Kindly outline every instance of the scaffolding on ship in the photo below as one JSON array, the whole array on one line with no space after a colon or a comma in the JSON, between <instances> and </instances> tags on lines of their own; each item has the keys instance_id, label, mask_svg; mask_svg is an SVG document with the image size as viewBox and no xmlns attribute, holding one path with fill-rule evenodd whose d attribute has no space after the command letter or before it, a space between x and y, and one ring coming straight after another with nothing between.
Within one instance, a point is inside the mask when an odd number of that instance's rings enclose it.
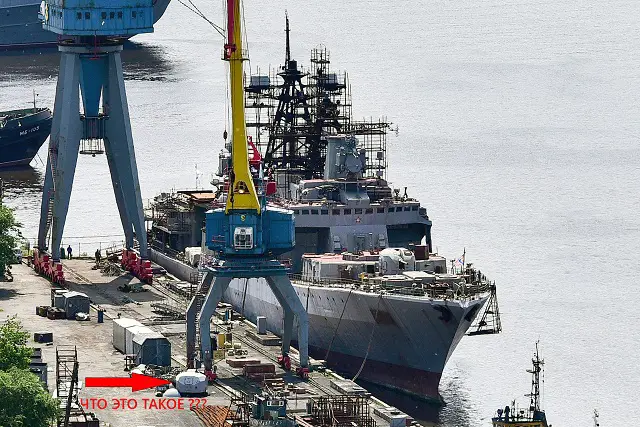
<instances>
[{"instance_id":1,"label":"scaffolding on ship","mask_svg":"<svg viewBox=\"0 0 640 427\"><path fill-rule=\"evenodd\" d=\"M330 54L324 45L311 50L310 67L306 70L291 58L289 22L287 18L285 64L264 74L258 68L255 74L248 76L245 82L245 104L247 112L247 127L252 141L259 149L263 156L265 166L275 177L279 195L287 200L290 196L290 184L303 179L323 178L327 145L326 136L341 134L355 136L361 148L365 150L367 160L363 178L386 179L387 162L386 157L386 136L392 125L385 119L353 120L352 99L348 75L343 72L335 72L331 67Z\"/></svg>"}]
</instances>

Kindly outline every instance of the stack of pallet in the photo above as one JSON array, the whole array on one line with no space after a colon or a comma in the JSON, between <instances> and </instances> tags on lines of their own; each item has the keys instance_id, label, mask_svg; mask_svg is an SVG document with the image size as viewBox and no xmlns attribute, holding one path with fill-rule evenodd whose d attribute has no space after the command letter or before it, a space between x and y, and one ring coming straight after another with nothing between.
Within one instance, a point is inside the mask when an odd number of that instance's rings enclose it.
<instances>
[{"instance_id":1,"label":"stack of pallet","mask_svg":"<svg viewBox=\"0 0 640 427\"><path fill-rule=\"evenodd\" d=\"M260 364L261 362L257 359L248 358L244 357L228 357L227 356L226 361L229 366L233 368L243 368L247 365L251 365Z\"/></svg>"},{"instance_id":2,"label":"stack of pallet","mask_svg":"<svg viewBox=\"0 0 640 427\"><path fill-rule=\"evenodd\" d=\"M272 363L259 363L257 364L244 365L243 369L243 373L245 377L251 380L258 381L263 381L269 378L276 378L275 365Z\"/></svg>"},{"instance_id":3,"label":"stack of pallet","mask_svg":"<svg viewBox=\"0 0 640 427\"><path fill-rule=\"evenodd\" d=\"M286 389L286 384L283 377L277 377L275 378L264 378L264 385L271 393L276 394L282 396L286 396L290 394Z\"/></svg>"},{"instance_id":4,"label":"stack of pallet","mask_svg":"<svg viewBox=\"0 0 640 427\"><path fill-rule=\"evenodd\" d=\"M198 417L202 422L205 427L224 427L227 420L233 419L233 413L227 406L217 406L213 405L211 406L204 406L192 407L191 409Z\"/></svg>"}]
</instances>

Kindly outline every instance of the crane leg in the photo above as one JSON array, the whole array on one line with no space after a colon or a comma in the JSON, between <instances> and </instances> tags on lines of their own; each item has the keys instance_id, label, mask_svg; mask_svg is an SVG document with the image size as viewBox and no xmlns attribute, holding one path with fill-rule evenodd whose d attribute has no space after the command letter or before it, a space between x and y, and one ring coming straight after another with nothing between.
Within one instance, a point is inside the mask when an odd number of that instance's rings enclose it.
<instances>
[{"instance_id":1,"label":"crane leg","mask_svg":"<svg viewBox=\"0 0 640 427\"><path fill-rule=\"evenodd\" d=\"M213 357L211 349L210 326L210 320L213 315L218 303L220 302L224 293L227 289L232 279L229 277L221 277L219 276L214 278L204 302L199 316L200 340L201 352L200 357L204 364L205 370L211 370L213 362Z\"/></svg>"},{"instance_id":2,"label":"crane leg","mask_svg":"<svg viewBox=\"0 0 640 427\"><path fill-rule=\"evenodd\" d=\"M108 137L109 141L105 148L119 178L118 186L121 191L123 206L119 207L121 220L126 222L129 226L125 226L125 235L130 232L131 225L135 231L135 235L140 245L140 257L148 260L148 252L146 231L144 224L143 208L135 154L121 61L120 51L109 52L108 59L108 77L103 92L103 106L109 116L109 121L107 119L105 132ZM113 191L117 191L116 184Z\"/></svg>"},{"instance_id":3,"label":"crane leg","mask_svg":"<svg viewBox=\"0 0 640 427\"><path fill-rule=\"evenodd\" d=\"M199 309L204 301L205 296L198 294L194 295L189 304L186 312L187 354L187 359L188 363L191 367L195 367L193 365L196 353L196 323ZM213 279L213 274L211 271L207 271L202 279L202 281L199 285L199 289L209 288Z\"/></svg>"},{"instance_id":4,"label":"crane leg","mask_svg":"<svg viewBox=\"0 0 640 427\"><path fill-rule=\"evenodd\" d=\"M54 262L60 260L60 247L69 204L77 161L82 130L79 112L80 78L81 66L79 56L74 53L61 51L61 58L55 105L57 109L54 113L50 142L54 151L52 157L55 161L52 170L52 180L47 188L55 188L53 203L53 215L51 225L52 246L51 252ZM49 212L47 195L43 193L42 211ZM45 236L39 236L39 240L46 239L46 230L39 230Z\"/></svg>"},{"instance_id":5,"label":"crane leg","mask_svg":"<svg viewBox=\"0 0 640 427\"><path fill-rule=\"evenodd\" d=\"M289 279L286 275L279 275L275 276L268 276L266 279L284 311L284 326L282 342L282 350L284 355L289 352L292 334L294 314L297 318L298 322L297 334L298 332L298 348L300 356L300 365L304 368L308 367L308 315L293 287Z\"/></svg>"}]
</instances>

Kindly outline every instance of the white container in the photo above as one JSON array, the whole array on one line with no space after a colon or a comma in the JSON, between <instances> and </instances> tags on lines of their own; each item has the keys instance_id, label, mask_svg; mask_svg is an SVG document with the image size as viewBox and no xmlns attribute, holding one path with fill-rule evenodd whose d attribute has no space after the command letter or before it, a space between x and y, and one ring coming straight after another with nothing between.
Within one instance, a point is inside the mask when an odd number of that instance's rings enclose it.
<instances>
[{"instance_id":1,"label":"white container","mask_svg":"<svg viewBox=\"0 0 640 427\"><path fill-rule=\"evenodd\" d=\"M126 328L133 326L142 326L142 324L134 319L126 318L113 319L113 332L112 343L114 347L122 353L126 353Z\"/></svg>"},{"instance_id":2,"label":"white container","mask_svg":"<svg viewBox=\"0 0 640 427\"><path fill-rule=\"evenodd\" d=\"M144 334L152 334L155 332L148 327L141 325L133 325L125 329L125 354L134 354L133 340L136 335L141 333Z\"/></svg>"},{"instance_id":3,"label":"white container","mask_svg":"<svg viewBox=\"0 0 640 427\"><path fill-rule=\"evenodd\" d=\"M175 380L176 388L180 393L181 395L190 394L194 395L197 394L202 394L206 393L208 383L205 375L196 371L195 369L190 369L185 372L178 374Z\"/></svg>"}]
</instances>

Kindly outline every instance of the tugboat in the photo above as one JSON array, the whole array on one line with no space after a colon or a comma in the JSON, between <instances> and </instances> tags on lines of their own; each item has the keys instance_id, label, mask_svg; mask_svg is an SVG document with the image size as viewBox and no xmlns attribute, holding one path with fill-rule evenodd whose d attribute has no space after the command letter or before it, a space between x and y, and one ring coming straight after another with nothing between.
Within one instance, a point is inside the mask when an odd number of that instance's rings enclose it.
<instances>
[{"instance_id":1,"label":"tugboat","mask_svg":"<svg viewBox=\"0 0 640 427\"><path fill-rule=\"evenodd\" d=\"M544 411L540 409L540 373L543 372L544 361L539 358L538 343L536 343L536 351L532 359L533 369L526 371L532 374L532 386L531 393L524 396L530 397L530 404L528 409L523 409L517 408L514 400L510 406L508 405L503 409L497 409L497 416L492 418L492 423L493 427L507 427L511 426L524 427L552 427L547 422L546 415Z\"/></svg>"},{"instance_id":2,"label":"tugboat","mask_svg":"<svg viewBox=\"0 0 640 427\"><path fill-rule=\"evenodd\" d=\"M52 111L48 108L38 108L34 99L34 104L33 108L5 111L0 111L0 168L16 166L23 166L29 164L50 134L52 122Z\"/></svg>"}]
</instances>

